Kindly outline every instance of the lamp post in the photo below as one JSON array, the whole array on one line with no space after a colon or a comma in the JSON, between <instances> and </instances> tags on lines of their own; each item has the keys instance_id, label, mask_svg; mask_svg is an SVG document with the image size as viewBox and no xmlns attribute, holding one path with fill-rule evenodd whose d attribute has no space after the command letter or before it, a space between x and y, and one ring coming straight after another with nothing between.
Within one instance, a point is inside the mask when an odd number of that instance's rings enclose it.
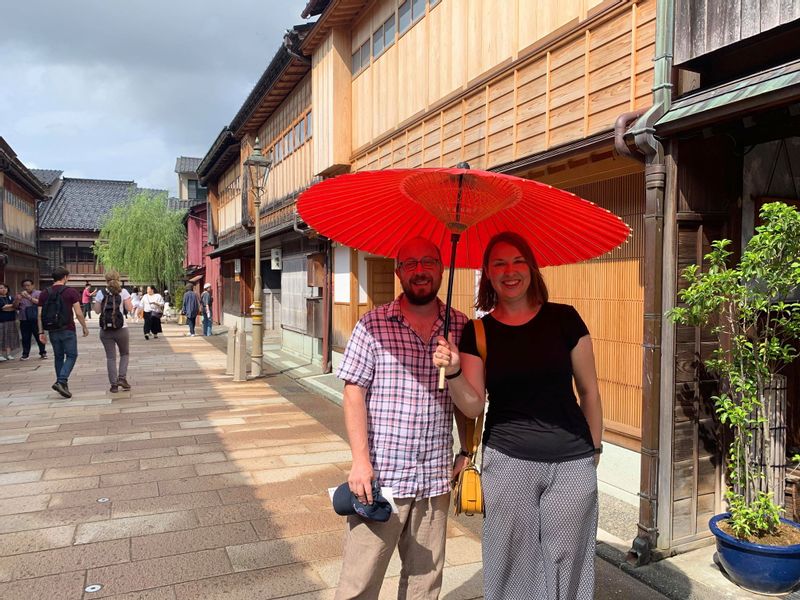
<instances>
[{"instance_id":1,"label":"lamp post","mask_svg":"<svg viewBox=\"0 0 800 600\"><path fill-rule=\"evenodd\" d=\"M256 137L253 151L243 163L248 171L248 181L254 192L255 220L255 266L254 299L252 306L252 338L253 346L251 354L251 372L253 377L258 377L262 375L263 341L262 282L260 270L260 214L261 198L271 166L271 161L262 155L259 139Z\"/></svg>"}]
</instances>

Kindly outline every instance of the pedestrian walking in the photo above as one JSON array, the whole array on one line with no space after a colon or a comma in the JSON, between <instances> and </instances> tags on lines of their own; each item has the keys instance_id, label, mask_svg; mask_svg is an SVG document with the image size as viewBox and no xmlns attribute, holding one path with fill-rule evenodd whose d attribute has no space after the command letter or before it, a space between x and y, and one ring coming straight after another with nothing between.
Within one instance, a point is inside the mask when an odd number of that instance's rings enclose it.
<instances>
[{"instance_id":1,"label":"pedestrian walking","mask_svg":"<svg viewBox=\"0 0 800 600\"><path fill-rule=\"evenodd\" d=\"M133 323L138 323L139 321L141 306L141 294L138 287L134 287L131 296L131 302L132 308L131 312L132 318Z\"/></svg>"},{"instance_id":2,"label":"pedestrian walking","mask_svg":"<svg viewBox=\"0 0 800 600\"><path fill-rule=\"evenodd\" d=\"M0 362L13 360L12 352L19 347L20 335L17 322L17 313L18 307L17 300L11 295L9 287L4 283L0 283Z\"/></svg>"},{"instance_id":3,"label":"pedestrian walking","mask_svg":"<svg viewBox=\"0 0 800 600\"><path fill-rule=\"evenodd\" d=\"M77 290L66 285L69 279L69 271L63 267L56 267L52 273L53 285L42 292L39 298L39 320L38 325L40 342L45 343L49 334L54 358L54 365L57 379L52 388L62 396L68 398L72 397L68 384L69 377L78 358L77 337L74 317L81 323L83 337L88 336L88 330L81 306L81 296Z\"/></svg>"},{"instance_id":4,"label":"pedestrian walking","mask_svg":"<svg viewBox=\"0 0 800 600\"><path fill-rule=\"evenodd\" d=\"M161 318L163 315L164 302L163 297L159 294L154 286L147 286L146 291L141 300L141 307L143 314L144 328L144 338L149 341L149 335L152 334L154 339L158 339L158 334L162 333Z\"/></svg>"},{"instance_id":5,"label":"pedestrian walking","mask_svg":"<svg viewBox=\"0 0 800 600\"><path fill-rule=\"evenodd\" d=\"M436 296L442 281L443 267L438 247L426 239L415 238L405 242L398 252L396 274L404 292L389 304L374 309L358 320L336 375L345 381L343 405L353 464L347 481L350 490L362 504L373 504L372 485L375 480L380 486L391 487L398 511L383 523L352 516L347 517L345 548L336 599L377 598L393 550L398 547L402 562L398 598L437 599L441 586L451 480L464 465L463 457L452 458L453 405L447 390L438 390L438 371L430 359L444 326L445 306ZM451 308L452 339L459 340L467 316Z\"/></svg>"},{"instance_id":6,"label":"pedestrian walking","mask_svg":"<svg viewBox=\"0 0 800 600\"><path fill-rule=\"evenodd\" d=\"M35 290L31 279L24 279L22 282L22 289L17 296L18 314L19 325L22 345L22 353L20 360L28 360L33 339L38 345L40 359L47 359L46 346L39 340L38 319L38 308L39 298L41 294L40 290Z\"/></svg>"},{"instance_id":7,"label":"pedestrian walking","mask_svg":"<svg viewBox=\"0 0 800 600\"><path fill-rule=\"evenodd\" d=\"M181 314L185 314L189 330L187 336L194 337L195 335L196 319L200 310L200 302L198 296L194 291L194 287L192 283L186 283L186 290L183 297L183 301L181 310Z\"/></svg>"},{"instance_id":8,"label":"pedestrian walking","mask_svg":"<svg viewBox=\"0 0 800 600\"><path fill-rule=\"evenodd\" d=\"M118 271L110 270L105 273L106 287L105 291L100 290L95 294L94 310L99 314L100 328L99 336L105 352L106 357L107 371L111 393L117 393L120 387L129 391L131 387L127 380L127 370L129 362L129 330L124 317L124 309L132 310L130 293L122 287ZM117 364L117 349L119 353L119 364Z\"/></svg>"},{"instance_id":9,"label":"pedestrian walking","mask_svg":"<svg viewBox=\"0 0 800 600\"><path fill-rule=\"evenodd\" d=\"M168 289L164 289L162 296L164 300L164 319L171 320L173 313L173 307L174 307L171 294Z\"/></svg>"},{"instance_id":10,"label":"pedestrian walking","mask_svg":"<svg viewBox=\"0 0 800 600\"><path fill-rule=\"evenodd\" d=\"M81 299L84 317L87 319L91 318L91 305L94 293L89 282L86 282L83 290Z\"/></svg>"},{"instance_id":11,"label":"pedestrian walking","mask_svg":"<svg viewBox=\"0 0 800 600\"><path fill-rule=\"evenodd\" d=\"M532 599L553 600L559 599L592 600L594 593L594 560L598 510L596 466L602 449L602 410L591 339L586 325L572 305L549 303L547 289L532 251L523 238L507 231L491 238L484 254L477 307L490 313L482 317L482 335L471 321L465 326L460 343L448 343L441 337L432 361L435 366L444 368L454 402L468 418L482 414L488 389L489 409L485 423L482 480L486 514L483 531L484 597L488 600ZM479 338L485 340L486 363L482 360ZM573 383L581 403L575 398Z\"/></svg>"},{"instance_id":12,"label":"pedestrian walking","mask_svg":"<svg viewBox=\"0 0 800 600\"><path fill-rule=\"evenodd\" d=\"M211 289L212 287L210 283L205 283L203 292L200 299L200 302L202 314L203 336L212 336L212 311L213 299Z\"/></svg>"}]
</instances>

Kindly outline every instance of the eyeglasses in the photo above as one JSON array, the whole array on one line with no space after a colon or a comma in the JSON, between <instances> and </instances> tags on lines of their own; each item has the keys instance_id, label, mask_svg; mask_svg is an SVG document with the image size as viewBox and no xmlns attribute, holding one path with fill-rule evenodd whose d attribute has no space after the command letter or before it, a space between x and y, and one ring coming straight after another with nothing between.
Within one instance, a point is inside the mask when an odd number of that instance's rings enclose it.
<instances>
[{"instance_id":1,"label":"eyeglasses","mask_svg":"<svg viewBox=\"0 0 800 600\"><path fill-rule=\"evenodd\" d=\"M424 257L420 260L414 259L408 259L398 263L398 268L407 272L414 272L420 264L424 270L433 270L441 263L438 259L431 257Z\"/></svg>"}]
</instances>

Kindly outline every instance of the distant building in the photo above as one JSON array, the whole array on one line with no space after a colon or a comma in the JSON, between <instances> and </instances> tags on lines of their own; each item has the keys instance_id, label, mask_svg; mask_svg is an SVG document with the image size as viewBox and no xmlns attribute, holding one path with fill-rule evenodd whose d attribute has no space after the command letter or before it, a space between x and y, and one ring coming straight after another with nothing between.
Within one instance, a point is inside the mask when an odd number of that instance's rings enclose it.
<instances>
[{"instance_id":1,"label":"distant building","mask_svg":"<svg viewBox=\"0 0 800 600\"><path fill-rule=\"evenodd\" d=\"M220 273L220 259L208 256L213 249L210 243L208 226L207 193L206 187L201 185L196 171L202 159L182 156L176 159L175 171L178 175L178 191L181 207L188 210L186 217L187 237L186 254L184 264L186 271L186 281L193 283L200 289L206 283L211 283L213 296L216 300L222 297ZM220 323L221 302L217 301L212 304L214 322Z\"/></svg>"},{"instance_id":2,"label":"distant building","mask_svg":"<svg viewBox=\"0 0 800 600\"><path fill-rule=\"evenodd\" d=\"M21 280L28 278L35 280L39 278L40 257L37 251L36 219L37 205L45 196L44 186L31 171L18 158L16 154L4 139L0 136L0 281L5 281L14 292L19 289Z\"/></svg>"},{"instance_id":3,"label":"distant building","mask_svg":"<svg viewBox=\"0 0 800 600\"><path fill-rule=\"evenodd\" d=\"M105 285L104 270L97 260L92 248L99 235L103 218L117 205L127 202L136 193L144 190L131 181L84 179L52 176L56 171L35 171L43 184L49 182L48 191L52 196L41 211L39 227L40 251L47 261L41 273L40 283L43 287L53 282L50 276L53 267L64 265L71 272L71 284L78 287L87 282L94 286ZM165 190L149 190L154 192L167 194Z\"/></svg>"}]
</instances>

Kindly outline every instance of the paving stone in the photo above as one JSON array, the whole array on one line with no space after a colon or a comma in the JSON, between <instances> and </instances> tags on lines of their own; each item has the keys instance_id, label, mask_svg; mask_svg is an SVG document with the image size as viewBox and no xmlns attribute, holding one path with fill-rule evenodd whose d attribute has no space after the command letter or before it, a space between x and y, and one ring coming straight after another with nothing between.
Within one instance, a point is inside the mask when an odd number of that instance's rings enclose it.
<instances>
[{"instance_id":1,"label":"paving stone","mask_svg":"<svg viewBox=\"0 0 800 600\"><path fill-rule=\"evenodd\" d=\"M174 448L153 448L116 452L110 451L91 455L90 462L94 464L141 459L148 459L174 456L177 454Z\"/></svg>"},{"instance_id":2,"label":"paving stone","mask_svg":"<svg viewBox=\"0 0 800 600\"><path fill-rule=\"evenodd\" d=\"M107 463L82 465L78 466L49 468L45 470L43 480L49 480L66 479L97 475L135 471L139 469L139 460L130 460Z\"/></svg>"},{"instance_id":3,"label":"paving stone","mask_svg":"<svg viewBox=\"0 0 800 600\"><path fill-rule=\"evenodd\" d=\"M50 500L50 495L31 496L4 499L0 499L0 515L9 515L21 513L40 511L46 509Z\"/></svg>"},{"instance_id":4,"label":"paving stone","mask_svg":"<svg viewBox=\"0 0 800 600\"><path fill-rule=\"evenodd\" d=\"M106 597L106 600L175 600L176 596L172 586L164 587L115 595Z\"/></svg>"},{"instance_id":5,"label":"paving stone","mask_svg":"<svg viewBox=\"0 0 800 600\"><path fill-rule=\"evenodd\" d=\"M112 518L118 518L194 509L201 509L208 507L221 505L221 499L216 491L162 496L131 500L121 500L112 502ZM201 525L205 523L200 520Z\"/></svg>"},{"instance_id":6,"label":"paving stone","mask_svg":"<svg viewBox=\"0 0 800 600\"><path fill-rule=\"evenodd\" d=\"M189 529L198 526L198 521L193 511L178 511L176 512L114 519L98 522L80 524L77 528L75 539L75 543L88 543L150 534Z\"/></svg>"},{"instance_id":7,"label":"paving stone","mask_svg":"<svg viewBox=\"0 0 800 600\"><path fill-rule=\"evenodd\" d=\"M120 486L92 488L88 490L52 494L49 507L52 508L87 505L93 504L100 498L108 498L113 502L120 500L131 500L158 496L158 487L156 482Z\"/></svg>"},{"instance_id":8,"label":"paving stone","mask_svg":"<svg viewBox=\"0 0 800 600\"><path fill-rule=\"evenodd\" d=\"M99 483L99 477L85 477L83 478L40 482L0 486L0 498L8 498L71 491L97 487Z\"/></svg>"},{"instance_id":9,"label":"paving stone","mask_svg":"<svg viewBox=\"0 0 800 600\"><path fill-rule=\"evenodd\" d=\"M177 466L196 465L200 465L206 463L215 463L227 460L224 452L208 452L206 453L200 453L181 456L173 456L148 459L144 459L140 461L140 468L144 470L156 468L164 468ZM202 474L198 470L198 474Z\"/></svg>"},{"instance_id":10,"label":"paving stone","mask_svg":"<svg viewBox=\"0 0 800 600\"><path fill-rule=\"evenodd\" d=\"M23 471L1 474L0 475L0 486L33 482L40 480L43 472L42 470L34 470L32 471Z\"/></svg>"},{"instance_id":11,"label":"paving stone","mask_svg":"<svg viewBox=\"0 0 800 600\"><path fill-rule=\"evenodd\" d=\"M0 534L0 556L7 556L67 546L72 543L76 527L72 525L3 534Z\"/></svg>"},{"instance_id":12,"label":"paving stone","mask_svg":"<svg viewBox=\"0 0 800 600\"><path fill-rule=\"evenodd\" d=\"M307 561L340 555L343 548L341 532L328 532L283 539L278 539L228 547L227 551L234 569L238 571L250 570Z\"/></svg>"},{"instance_id":13,"label":"paving stone","mask_svg":"<svg viewBox=\"0 0 800 600\"><path fill-rule=\"evenodd\" d=\"M22 531L97 521L107 519L110 514L110 506L101 504L96 505L45 510L34 512L9 515L0 517L0 533L10 533Z\"/></svg>"},{"instance_id":14,"label":"paving stone","mask_svg":"<svg viewBox=\"0 0 800 600\"><path fill-rule=\"evenodd\" d=\"M281 538L289 538L314 533L329 532L333 531L340 532L344 531L345 525L345 519L337 514L331 509L318 512L297 512L282 514L264 519L253 520L253 525L260 539L267 540Z\"/></svg>"},{"instance_id":15,"label":"paving stone","mask_svg":"<svg viewBox=\"0 0 800 600\"><path fill-rule=\"evenodd\" d=\"M176 554L250 543L258 541L258 537L251 523L245 521L236 523L191 529L184 531L165 533L131 538L131 552L133 560L141 560Z\"/></svg>"},{"instance_id":16,"label":"paving stone","mask_svg":"<svg viewBox=\"0 0 800 600\"><path fill-rule=\"evenodd\" d=\"M0 581L9 581L13 579L22 579L62 573L96 567L122 563L130 561L130 545L127 539L114 541L80 545L63 548L0 558Z\"/></svg>"},{"instance_id":17,"label":"paving stone","mask_svg":"<svg viewBox=\"0 0 800 600\"><path fill-rule=\"evenodd\" d=\"M0 598L11 600L47 600L78 599L83 597L84 575L83 570L74 572L32 579L19 580L0 584Z\"/></svg>"},{"instance_id":18,"label":"paving stone","mask_svg":"<svg viewBox=\"0 0 800 600\"><path fill-rule=\"evenodd\" d=\"M231 572L231 567L224 550L216 549L170 556L89 570L86 576L87 581L103 582L104 587L93 598L158 587L222 575Z\"/></svg>"},{"instance_id":19,"label":"paving stone","mask_svg":"<svg viewBox=\"0 0 800 600\"><path fill-rule=\"evenodd\" d=\"M174 587L177 600L251 600L255 598L266 600L294 595L301 593L325 589L325 584L310 566L303 565L289 565L280 567L244 572L177 585Z\"/></svg>"},{"instance_id":20,"label":"paving stone","mask_svg":"<svg viewBox=\"0 0 800 600\"><path fill-rule=\"evenodd\" d=\"M253 480L245 474L238 473L229 474L184 478L159 482L159 490L162 495L169 494L176 494L215 490L239 485L250 484Z\"/></svg>"},{"instance_id":21,"label":"paving stone","mask_svg":"<svg viewBox=\"0 0 800 600\"><path fill-rule=\"evenodd\" d=\"M104 475L100 476L100 485L106 486L126 485L156 481L169 480L185 477L191 477L196 474L195 470L190 466L183 466L160 469L152 469L123 473Z\"/></svg>"}]
</instances>

